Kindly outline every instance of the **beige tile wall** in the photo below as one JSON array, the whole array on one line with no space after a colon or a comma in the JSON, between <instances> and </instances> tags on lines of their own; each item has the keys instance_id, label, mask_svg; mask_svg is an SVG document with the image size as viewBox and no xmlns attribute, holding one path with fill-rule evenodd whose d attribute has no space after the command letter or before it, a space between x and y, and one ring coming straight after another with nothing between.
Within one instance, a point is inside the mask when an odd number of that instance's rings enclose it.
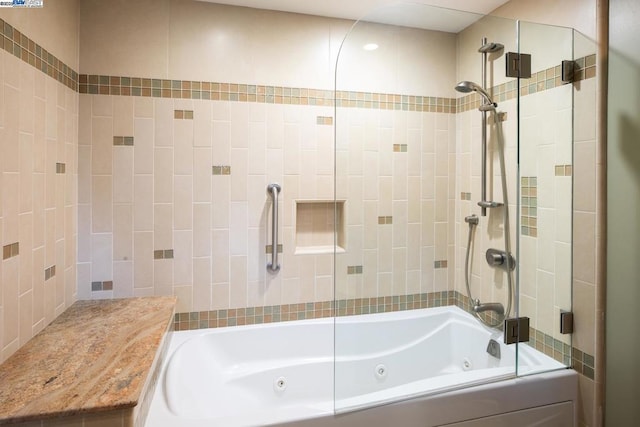
<instances>
[{"instance_id":1,"label":"beige tile wall","mask_svg":"<svg viewBox=\"0 0 640 427\"><path fill-rule=\"evenodd\" d=\"M455 114L349 109L338 109L336 120L336 178L337 198L347 200L346 253L336 257L336 299L399 295L453 290L454 270L453 256L455 243L453 226L455 179ZM340 276L349 266L362 266L362 274ZM449 260L448 268L435 268L435 261ZM402 150L395 150L393 144L403 146Z\"/></svg>"},{"instance_id":2,"label":"beige tile wall","mask_svg":"<svg viewBox=\"0 0 640 427\"><path fill-rule=\"evenodd\" d=\"M1 261L2 294L0 298L0 361L4 360L49 323L76 299L76 209L78 93L2 49L0 53L1 70L0 81L4 107L0 116L1 156L0 238L3 247L15 244L19 252Z\"/></svg>"},{"instance_id":3,"label":"beige tile wall","mask_svg":"<svg viewBox=\"0 0 640 427\"><path fill-rule=\"evenodd\" d=\"M74 70L79 70L79 10L80 0L55 0L51 2L44 2L44 8L1 8L0 13L0 18L8 22L41 46L54 54L63 62Z\"/></svg>"},{"instance_id":4,"label":"beige tile wall","mask_svg":"<svg viewBox=\"0 0 640 427\"><path fill-rule=\"evenodd\" d=\"M350 108L339 108L335 123L340 133L337 166L337 198L346 200L343 219L345 252L337 257L338 292L334 295L332 251L298 250L296 245L315 246L303 239L313 237L297 219L296 201L333 201L333 147L332 108L302 105L261 104L229 96L227 102L95 95L81 95L79 217L79 294L84 298L176 293L180 298L179 312L200 311L331 300L335 296L345 298L403 295L452 289L453 277L444 266L454 252L453 204L455 157L452 107L433 105L421 112L382 110L383 105L359 92ZM249 84L321 88L333 88L333 67L340 39L348 28L344 21L180 1L163 2L154 12L156 18L130 47L118 42L144 12L145 8L122 3L116 10L92 1L82 3L82 71L91 74L176 78ZM379 25L365 25L361 33L353 33L345 49L352 46L359 68L343 66L338 80L345 90L450 97L455 65L455 35ZM276 276L266 272L270 203L265 190L269 182L281 183L281 270ZM134 44L165 32L169 35L168 48L160 49L153 41L147 50L136 49ZM414 110L425 100L399 96L392 101L401 109ZM360 41L375 37L382 48L363 57ZM113 290L91 291L91 282L112 282ZM99 23L112 14L127 15L108 28ZM173 259L154 259L153 252L173 250ZM280 55L283 36L295 54ZM176 111L193 111L193 119L176 119ZM115 141L133 136L133 146L113 145ZM109 77L88 76L87 92L91 92L92 79L111 81ZM104 61L115 48L123 61ZM390 224L378 225L378 216L393 218ZM409 62L408 66L397 66L398 53ZM254 23L268 27L257 36ZM135 66L125 59L136 54ZM168 28L158 24L168 18ZM215 27L215 38L207 31Z\"/></svg>"},{"instance_id":5,"label":"beige tile wall","mask_svg":"<svg viewBox=\"0 0 640 427\"><path fill-rule=\"evenodd\" d=\"M333 90L336 60L344 37L351 30L352 21L221 5L191 0L146 0L134 3L121 0L108 3L98 0L81 1L80 54L81 60L80 71L85 74L226 82ZM456 38L454 34L382 25L360 25L350 36L350 43L341 48L349 53L340 58L344 66L339 73L339 82L348 83L348 90L385 93L426 94L430 96L450 97L450 87L454 84L456 60ZM373 52L362 51L362 44L377 41L381 48ZM367 73L352 73L352 64L366 67Z\"/></svg>"},{"instance_id":6,"label":"beige tile wall","mask_svg":"<svg viewBox=\"0 0 640 427\"><path fill-rule=\"evenodd\" d=\"M574 89L571 84L525 96L521 103L521 113L520 176L525 177L536 177L537 183L536 205L535 210L536 236L522 236L520 250L520 292L521 314L532 319L532 327L567 344L571 344L571 336L561 334L559 328L561 311L572 311L571 293L572 237L572 177L565 174L565 165L573 165L573 141L572 129L573 123L572 98ZM559 164L563 171L562 175L557 174L556 168ZM585 349L589 354L594 352ZM566 36L571 36L568 30Z\"/></svg>"},{"instance_id":7,"label":"beige tile wall","mask_svg":"<svg viewBox=\"0 0 640 427\"><path fill-rule=\"evenodd\" d=\"M312 246L295 208L321 205L301 202L333 201L333 128L317 118L332 117L332 108L231 102L92 95L81 95L79 162L85 166L79 172L79 241L78 288L81 299L172 294L180 296L178 312L185 312L325 301L334 298L332 248L324 240L316 245L321 253L301 254L298 246ZM448 218L453 202L453 185L449 179L449 163L453 168L453 125L455 118L453 114L351 109L339 109L337 120L341 147L338 151L338 199L348 200L344 209L345 253L337 257L338 298L356 298L412 294L448 290L447 269L434 270L434 260L446 260L454 247ZM274 275L266 271L271 206L265 187L272 182L281 183L281 271ZM114 135L133 136L133 146L114 145ZM212 175L212 165L229 165L230 175ZM91 282L113 282L113 289L92 291ZM175 110L193 111L193 120L175 119ZM393 141L406 142L407 152L393 152ZM172 259L153 257L158 250L172 250ZM392 216L393 224L378 225L379 215ZM350 266L362 266L361 274L348 274Z\"/></svg>"}]
</instances>

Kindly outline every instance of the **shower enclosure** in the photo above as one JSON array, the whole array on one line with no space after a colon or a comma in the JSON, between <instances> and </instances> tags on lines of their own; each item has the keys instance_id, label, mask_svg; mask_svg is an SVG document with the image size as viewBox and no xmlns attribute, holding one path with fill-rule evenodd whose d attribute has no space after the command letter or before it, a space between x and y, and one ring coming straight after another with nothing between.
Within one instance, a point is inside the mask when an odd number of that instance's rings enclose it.
<instances>
[{"instance_id":1,"label":"shower enclosure","mask_svg":"<svg viewBox=\"0 0 640 427\"><path fill-rule=\"evenodd\" d=\"M343 320L350 315L453 306L478 316L478 326L499 335L505 317L517 319L507 332L520 328L520 343L534 348L559 362L557 369L571 365L571 336L569 328L560 329L561 319L570 320L572 287L573 96L579 85L572 83L589 52L577 50L574 30L409 3L400 3L378 9L356 22L342 43L337 60L335 86L335 223L335 313L335 411L355 410L347 398L357 374L339 368L341 360L348 360L356 347L368 345ZM384 380L401 367L387 366L381 361L402 349L393 348L360 361L374 378L384 366L384 378L373 381L371 393L385 389ZM442 369L430 376L447 376L469 369L469 360L448 360ZM516 356L507 376L517 376L529 373ZM374 405L408 397L401 394L394 397L376 398L357 407ZM410 368L420 378L423 360L413 360ZM495 357L495 345L485 342L487 357ZM512 67L520 76L506 73ZM471 385L463 382L449 388Z\"/></svg>"}]
</instances>

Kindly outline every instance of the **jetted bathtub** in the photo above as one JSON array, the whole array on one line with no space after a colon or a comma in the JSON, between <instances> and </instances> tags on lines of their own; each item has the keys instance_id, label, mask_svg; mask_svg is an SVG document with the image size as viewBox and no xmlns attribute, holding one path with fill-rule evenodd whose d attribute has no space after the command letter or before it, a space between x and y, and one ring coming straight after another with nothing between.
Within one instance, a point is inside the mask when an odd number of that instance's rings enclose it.
<instances>
[{"instance_id":1,"label":"jetted bathtub","mask_svg":"<svg viewBox=\"0 0 640 427\"><path fill-rule=\"evenodd\" d=\"M511 425L525 426L527 418L534 421L531 425L567 427L573 425L577 387L577 374L543 354L522 343L518 348L518 373L523 377L515 377L516 346L505 346L499 333L480 324L473 316L454 306L344 317L320 319L189 331L174 332L147 418L146 427L255 426L268 425L310 427L320 426L371 427L396 425L405 427ZM494 340L493 355L488 352L489 340ZM495 356L498 347L501 358ZM539 424L541 418L549 423Z\"/></svg>"}]
</instances>

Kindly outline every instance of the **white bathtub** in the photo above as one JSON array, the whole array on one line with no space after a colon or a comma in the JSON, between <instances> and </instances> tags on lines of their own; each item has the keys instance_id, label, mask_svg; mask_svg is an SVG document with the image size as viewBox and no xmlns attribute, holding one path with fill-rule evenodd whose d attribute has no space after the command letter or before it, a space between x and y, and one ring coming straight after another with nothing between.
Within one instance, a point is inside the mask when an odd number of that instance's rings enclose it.
<instances>
[{"instance_id":1,"label":"white bathtub","mask_svg":"<svg viewBox=\"0 0 640 427\"><path fill-rule=\"evenodd\" d=\"M547 414L535 413L533 419L548 416L559 424L544 424L564 427L573 425L573 404L577 390L576 373L526 345L519 345L518 374L538 374L515 378L515 346L505 346L499 334L479 324L475 318L457 307L447 307L346 317L332 318L181 332L174 333L147 419L146 427L253 426L270 425L307 426L436 426L520 411L535 407L560 408ZM500 343L501 359L486 353L490 338ZM397 402L380 407L384 403Z\"/></svg>"}]
</instances>

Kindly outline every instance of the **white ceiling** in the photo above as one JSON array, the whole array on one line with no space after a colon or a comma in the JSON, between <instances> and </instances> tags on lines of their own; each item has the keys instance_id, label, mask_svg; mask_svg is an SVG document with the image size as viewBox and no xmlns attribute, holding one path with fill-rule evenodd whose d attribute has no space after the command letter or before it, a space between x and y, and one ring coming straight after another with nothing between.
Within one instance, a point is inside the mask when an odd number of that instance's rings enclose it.
<instances>
[{"instance_id":1,"label":"white ceiling","mask_svg":"<svg viewBox=\"0 0 640 427\"><path fill-rule=\"evenodd\" d=\"M337 18L356 20L364 17L367 21L452 32L458 32L474 21L473 15L455 14L445 11L436 13L432 10L417 15L414 8L387 7L397 2L397 0L256 0L199 0L215 3L263 9L298 13ZM412 0L411 3L418 3L471 12L479 14L488 14L509 0ZM378 9L378 13L374 12Z\"/></svg>"}]
</instances>

